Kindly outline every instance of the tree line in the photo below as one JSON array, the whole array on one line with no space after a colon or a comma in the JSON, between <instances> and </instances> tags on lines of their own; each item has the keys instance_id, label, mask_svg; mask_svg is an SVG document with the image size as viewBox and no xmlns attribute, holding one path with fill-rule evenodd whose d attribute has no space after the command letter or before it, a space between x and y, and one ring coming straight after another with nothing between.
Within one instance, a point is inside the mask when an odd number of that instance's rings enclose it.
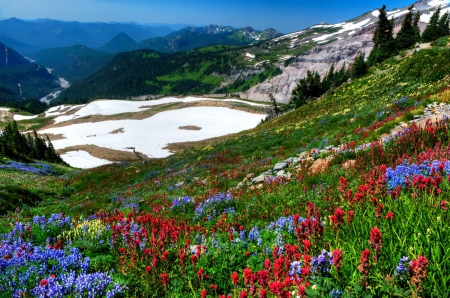
<instances>
[{"instance_id":1,"label":"tree line","mask_svg":"<svg viewBox=\"0 0 450 298\"><path fill-rule=\"evenodd\" d=\"M40 160L57 163L65 163L57 153L48 137L45 139L42 137L38 136L35 130L33 130L33 136L29 133L25 135L19 132L16 121L8 124L0 134L0 154L3 156L13 160L27 162L33 160Z\"/></svg>"}]
</instances>

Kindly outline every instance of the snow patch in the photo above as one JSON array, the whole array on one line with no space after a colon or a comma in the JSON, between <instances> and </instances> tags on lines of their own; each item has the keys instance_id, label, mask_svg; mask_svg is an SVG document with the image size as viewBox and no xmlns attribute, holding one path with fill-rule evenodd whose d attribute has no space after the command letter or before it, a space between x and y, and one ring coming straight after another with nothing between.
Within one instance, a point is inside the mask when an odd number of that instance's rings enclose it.
<instances>
[{"instance_id":1,"label":"snow patch","mask_svg":"<svg viewBox=\"0 0 450 298\"><path fill-rule=\"evenodd\" d=\"M378 18L380 14L379 10L375 10L371 12L372 16L373 16Z\"/></svg>"},{"instance_id":2,"label":"snow patch","mask_svg":"<svg viewBox=\"0 0 450 298\"><path fill-rule=\"evenodd\" d=\"M169 143L197 141L239 132L253 128L267 115L254 114L232 109L217 107L194 107L163 112L142 120L126 120L106 121L91 123L74 124L68 126L52 128L40 131L41 134L63 134L65 139L52 141L56 150L71 146L91 144L96 146L119 150L123 150L127 147L135 147L136 151L142 152L150 157L162 158L172 154L164 148ZM179 127L189 125L203 127L199 131L190 130L180 130ZM124 132L119 134L110 134L109 132L122 128Z\"/></svg>"},{"instance_id":3,"label":"snow patch","mask_svg":"<svg viewBox=\"0 0 450 298\"><path fill-rule=\"evenodd\" d=\"M38 117L38 115L30 116L26 116L22 115L14 114L14 120L17 121L24 120L33 119L37 117Z\"/></svg>"},{"instance_id":4,"label":"snow patch","mask_svg":"<svg viewBox=\"0 0 450 298\"><path fill-rule=\"evenodd\" d=\"M83 106L80 110L71 115L63 115L54 119L55 123L57 123L92 115L101 115L105 116L118 114L139 112L150 108L156 105L166 104L178 102L183 102L187 103L205 100L215 101L238 102L250 105L259 106L265 106L265 104L260 104L248 102L236 99L227 99L223 100L219 99L209 98L187 97L183 99L172 97L167 97L156 100L146 101L136 101L114 100L101 100L95 101ZM51 114L49 115L55 115L50 110L46 112ZM72 109L77 107L75 105Z\"/></svg>"},{"instance_id":5,"label":"snow patch","mask_svg":"<svg viewBox=\"0 0 450 298\"><path fill-rule=\"evenodd\" d=\"M79 151L70 151L62 155L61 156L61 157L65 162L74 167L76 167L84 169L92 168L108 164L111 164L112 162L108 160L98 158L91 155L87 152L82 150L77 150Z\"/></svg>"},{"instance_id":6,"label":"snow patch","mask_svg":"<svg viewBox=\"0 0 450 298\"><path fill-rule=\"evenodd\" d=\"M427 3L429 6L433 6L434 8L434 6L445 5L450 4L450 0L433 0Z\"/></svg>"},{"instance_id":7,"label":"snow patch","mask_svg":"<svg viewBox=\"0 0 450 298\"><path fill-rule=\"evenodd\" d=\"M332 36L338 34L348 31L351 31L356 29L360 29L364 26L368 24L370 21L370 19L367 19L357 23L342 23L334 25L332 26L339 27L344 27L338 31L337 32L326 35L321 36L316 38L312 38L314 39L312 40L317 42L326 40Z\"/></svg>"},{"instance_id":8,"label":"snow patch","mask_svg":"<svg viewBox=\"0 0 450 298\"><path fill-rule=\"evenodd\" d=\"M247 53L246 52L245 57L252 59L255 59L256 56L249 53Z\"/></svg>"}]
</instances>

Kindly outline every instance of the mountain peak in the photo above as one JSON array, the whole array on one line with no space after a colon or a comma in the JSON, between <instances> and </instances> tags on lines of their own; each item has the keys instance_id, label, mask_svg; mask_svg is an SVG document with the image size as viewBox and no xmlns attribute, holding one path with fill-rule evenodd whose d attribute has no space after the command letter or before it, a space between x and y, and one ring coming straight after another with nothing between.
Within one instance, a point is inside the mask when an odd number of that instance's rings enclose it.
<instances>
[{"instance_id":1,"label":"mountain peak","mask_svg":"<svg viewBox=\"0 0 450 298\"><path fill-rule=\"evenodd\" d=\"M138 43L130 37L130 36L123 32L120 32L104 45L98 48L98 50L110 53L117 53L126 51L131 50L133 46L134 46Z\"/></svg>"}]
</instances>

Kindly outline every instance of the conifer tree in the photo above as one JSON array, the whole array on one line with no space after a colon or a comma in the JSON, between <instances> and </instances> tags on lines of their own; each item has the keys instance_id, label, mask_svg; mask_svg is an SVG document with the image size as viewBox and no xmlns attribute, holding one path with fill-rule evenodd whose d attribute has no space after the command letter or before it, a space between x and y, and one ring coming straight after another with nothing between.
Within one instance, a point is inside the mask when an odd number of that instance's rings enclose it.
<instances>
[{"instance_id":1,"label":"conifer tree","mask_svg":"<svg viewBox=\"0 0 450 298\"><path fill-rule=\"evenodd\" d=\"M440 37L439 32L438 26L441 7L439 6L437 10L435 12L431 17L429 23L422 34L422 42L430 42L435 40L439 38Z\"/></svg>"},{"instance_id":2,"label":"conifer tree","mask_svg":"<svg viewBox=\"0 0 450 298\"><path fill-rule=\"evenodd\" d=\"M356 57L351 72L351 78L357 78L362 76L366 74L368 69L367 65L365 61L365 54L363 53L359 53Z\"/></svg>"},{"instance_id":3,"label":"conifer tree","mask_svg":"<svg viewBox=\"0 0 450 298\"><path fill-rule=\"evenodd\" d=\"M368 58L368 63L370 66L382 61L396 54L397 53L395 43L393 36L393 20L389 20L387 16L386 10L386 6L384 4L383 7L379 9L378 25L374 32L373 38L374 46Z\"/></svg>"},{"instance_id":4,"label":"conifer tree","mask_svg":"<svg viewBox=\"0 0 450 298\"><path fill-rule=\"evenodd\" d=\"M408 49L415 45L419 40L416 34L418 26L417 21L418 23L417 13L415 17L413 12L414 4L408 8L409 12L405 16L402 23L402 26L395 39L396 45L397 50ZM419 33L420 35L420 30Z\"/></svg>"},{"instance_id":5,"label":"conifer tree","mask_svg":"<svg viewBox=\"0 0 450 298\"><path fill-rule=\"evenodd\" d=\"M443 37L448 36L450 32L448 31L450 30L449 23L450 21L448 12L446 12L439 20L437 27L437 29L439 37Z\"/></svg>"},{"instance_id":6,"label":"conifer tree","mask_svg":"<svg viewBox=\"0 0 450 298\"><path fill-rule=\"evenodd\" d=\"M416 43L420 41L421 35L421 31L418 23L420 20L420 11L418 11L415 15L413 22L414 39L416 42Z\"/></svg>"}]
</instances>

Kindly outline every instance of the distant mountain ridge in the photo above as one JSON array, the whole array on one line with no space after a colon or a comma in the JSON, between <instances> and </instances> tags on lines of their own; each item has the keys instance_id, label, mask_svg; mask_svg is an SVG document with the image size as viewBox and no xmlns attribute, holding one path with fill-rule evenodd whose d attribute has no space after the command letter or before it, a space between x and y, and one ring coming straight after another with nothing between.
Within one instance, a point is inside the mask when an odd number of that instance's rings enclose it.
<instances>
[{"instance_id":1,"label":"distant mountain ridge","mask_svg":"<svg viewBox=\"0 0 450 298\"><path fill-rule=\"evenodd\" d=\"M201 47L218 44L227 45L247 45L256 42L269 40L283 35L272 28L262 31L247 27L236 29L230 26L212 25L203 27L186 27L170 34L165 37L160 37L148 39L140 42L136 45L135 49L150 49L166 53L170 53L190 50Z\"/></svg>"},{"instance_id":2,"label":"distant mountain ridge","mask_svg":"<svg viewBox=\"0 0 450 298\"><path fill-rule=\"evenodd\" d=\"M50 48L71 46L77 44L83 44L89 47L94 48L100 47L109 41L118 34L123 32L135 40L140 41L154 37L165 36L175 30L168 27L154 27L131 23L105 23L97 22L91 23L71 22L67 22L55 20L42 19L31 21L26 21L15 18L5 19L0 21L0 41L11 47L20 43L28 46L21 47L19 51L23 56L44 49Z\"/></svg>"}]
</instances>

